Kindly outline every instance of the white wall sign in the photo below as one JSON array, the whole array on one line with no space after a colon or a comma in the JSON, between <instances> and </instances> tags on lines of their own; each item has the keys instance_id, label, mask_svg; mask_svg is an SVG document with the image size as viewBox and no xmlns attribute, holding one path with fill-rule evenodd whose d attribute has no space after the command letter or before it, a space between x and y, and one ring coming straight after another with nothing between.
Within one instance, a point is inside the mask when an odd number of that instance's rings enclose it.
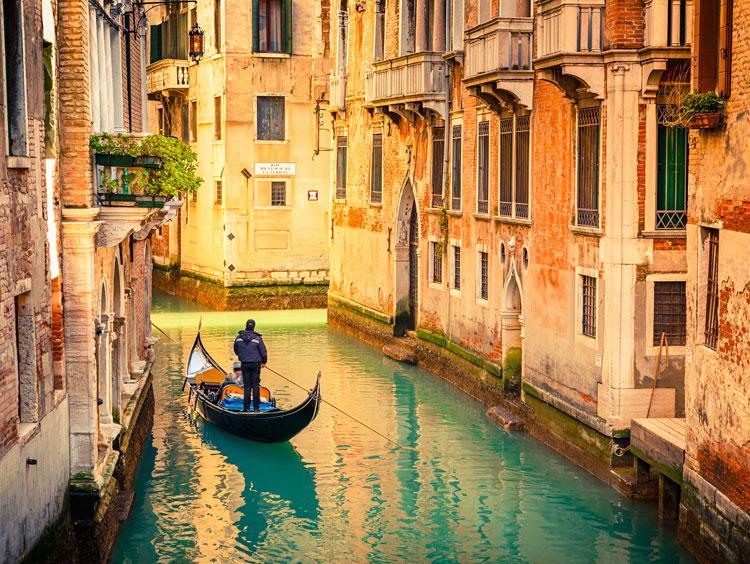
<instances>
[{"instance_id":1,"label":"white wall sign","mask_svg":"<svg viewBox=\"0 0 750 564\"><path fill-rule=\"evenodd\" d=\"M255 176L291 176L296 174L296 163L255 163Z\"/></svg>"},{"instance_id":2,"label":"white wall sign","mask_svg":"<svg viewBox=\"0 0 750 564\"><path fill-rule=\"evenodd\" d=\"M318 190L312 189L308 191L308 201L318 201L319 197Z\"/></svg>"}]
</instances>

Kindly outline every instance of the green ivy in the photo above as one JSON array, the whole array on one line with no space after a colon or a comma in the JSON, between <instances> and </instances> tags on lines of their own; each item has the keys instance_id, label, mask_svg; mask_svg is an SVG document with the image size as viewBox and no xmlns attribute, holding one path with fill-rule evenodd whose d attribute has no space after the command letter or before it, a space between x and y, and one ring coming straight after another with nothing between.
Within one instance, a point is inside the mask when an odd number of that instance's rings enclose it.
<instances>
[{"instance_id":1,"label":"green ivy","mask_svg":"<svg viewBox=\"0 0 750 564\"><path fill-rule=\"evenodd\" d=\"M145 194L170 197L179 197L181 193L195 193L204 181L197 173L197 154L185 143L177 138L158 135L150 135L140 139L130 135L105 133L105 134L90 136L89 147L93 153L129 155L133 157L148 156L160 157L162 164L161 168L155 169L138 168L136 172L130 171L121 178L122 182L126 182L131 186L134 193L141 191ZM114 192L120 184L120 180L110 178L106 172L103 176L101 189L108 192Z\"/></svg>"},{"instance_id":2,"label":"green ivy","mask_svg":"<svg viewBox=\"0 0 750 564\"><path fill-rule=\"evenodd\" d=\"M687 119L697 114L706 113L714 113L720 111L724 102L716 93L710 92L701 93L697 92L691 92L683 97L681 104L681 109Z\"/></svg>"}]
</instances>

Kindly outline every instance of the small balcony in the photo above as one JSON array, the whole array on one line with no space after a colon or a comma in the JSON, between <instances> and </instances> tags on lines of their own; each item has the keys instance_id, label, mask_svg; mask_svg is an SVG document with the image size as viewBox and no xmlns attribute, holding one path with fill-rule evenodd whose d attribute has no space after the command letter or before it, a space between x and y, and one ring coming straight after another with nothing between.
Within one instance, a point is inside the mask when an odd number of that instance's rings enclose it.
<instances>
[{"instance_id":1,"label":"small balcony","mask_svg":"<svg viewBox=\"0 0 750 564\"><path fill-rule=\"evenodd\" d=\"M444 117L447 84L446 79L446 63L440 52L419 52L375 63L367 72L365 79L365 105L382 111L395 119L402 117L409 119L418 115L424 115L424 111L431 110Z\"/></svg>"},{"instance_id":2,"label":"small balcony","mask_svg":"<svg viewBox=\"0 0 750 564\"><path fill-rule=\"evenodd\" d=\"M537 16L537 25L538 35L536 39L537 52L534 61L535 68L554 79L566 75L576 79L575 89L583 87L598 96L603 96L604 84L604 68L602 56L603 44L604 2L600 0L584 2L573 0L545 0L540 5L541 9Z\"/></svg>"},{"instance_id":3,"label":"small balcony","mask_svg":"<svg viewBox=\"0 0 750 564\"><path fill-rule=\"evenodd\" d=\"M689 57L692 32L692 0L646 0L644 7L644 49L676 49L678 58L681 51L685 54L684 58Z\"/></svg>"},{"instance_id":4,"label":"small balcony","mask_svg":"<svg viewBox=\"0 0 750 564\"><path fill-rule=\"evenodd\" d=\"M502 104L520 104L530 109L532 104L533 86L532 53L533 18L526 17L516 18L496 18L466 31L465 40L465 65L464 82L472 94L482 99L498 110Z\"/></svg>"},{"instance_id":5,"label":"small balcony","mask_svg":"<svg viewBox=\"0 0 750 564\"><path fill-rule=\"evenodd\" d=\"M329 76L329 99L328 110L333 113L343 113L345 110L345 105L347 81L347 77L344 75L333 73Z\"/></svg>"},{"instance_id":6,"label":"small balcony","mask_svg":"<svg viewBox=\"0 0 750 564\"><path fill-rule=\"evenodd\" d=\"M157 96L164 91L181 91L186 94L189 84L188 76L189 74L189 64L188 60L174 59L162 59L147 65L147 94Z\"/></svg>"}]
</instances>

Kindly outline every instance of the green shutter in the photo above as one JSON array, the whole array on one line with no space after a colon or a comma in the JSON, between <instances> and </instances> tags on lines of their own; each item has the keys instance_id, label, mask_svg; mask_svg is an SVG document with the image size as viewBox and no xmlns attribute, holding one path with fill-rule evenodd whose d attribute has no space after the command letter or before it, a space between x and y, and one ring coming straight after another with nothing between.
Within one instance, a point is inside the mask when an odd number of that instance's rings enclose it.
<instances>
[{"instance_id":1,"label":"green shutter","mask_svg":"<svg viewBox=\"0 0 750 564\"><path fill-rule=\"evenodd\" d=\"M254 52L259 52L259 32L258 28L259 24L258 18L259 8L259 0L252 0L252 43Z\"/></svg>"},{"instance_id":2,"label":"green shutter","mask_svg":"<svg viewBox=\"0 0 750 564\"><path fill-rule=\"evenodd\" d=\"M687 128L675 128L676 156L676 165L675 169L676 179L675 209L679 210L683 210L687 209L686 204L686 189L687 167L688 152L687 147Z\"/></svg>"},{"instance_id":3,"label":"green shutter","mask_svg":"<svg viewBox=\"0 0 750 564\"><path fill-rule=\"evenodd\" d=\"M283 21L284 31L283 29L284 37L284 52L291 54L292 52L292 0L283 0Z\"/></svg>"},{"instance_id":4,"label":"green shutter","mask_svg":"<svg viewBox=\"0 0 750 564\"><path fill-rule=\"evenodd\" d=\"M657 129L658 148L657 153L657 211L662 211L666 210L666 194L668 183L668 172L669 167L668 160L668 128L662 124L658 124Z\"/></svg>"},{"instance_id":5,"label":"green shutter","mask_svg":"<svg viewBox=\"0 0 750 564\"><path fill-rule=\"evenodd\" d=\"M150 46L150 62L153 63L162 59L162 31L161 24L151 25Z\"/></svg>"}]
</instances>

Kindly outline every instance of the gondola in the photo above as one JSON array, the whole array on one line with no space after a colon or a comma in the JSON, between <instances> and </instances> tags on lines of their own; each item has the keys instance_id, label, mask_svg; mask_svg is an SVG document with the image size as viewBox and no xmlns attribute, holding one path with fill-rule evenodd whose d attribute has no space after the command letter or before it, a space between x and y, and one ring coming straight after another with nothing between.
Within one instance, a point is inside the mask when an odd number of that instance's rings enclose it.
<instances>
[{"instance_id":1,"label":"gondola","mask_svg":"<svg viewBox=\"0 0 750 564\"><path fill-rule=\"evenodd\" d=\"M227 405L228 393L241 394L241 388L235 384L225 384L226 373L208 353L202 343L199 329L190 352L186 366L185 383L190 385L189 402L203 419L235 435L255 441L267 443L288 441L309 425L316 418L321 400L320 391L320 372L317 377L316 384L302 403L288 410L279 409L267 388L261 386L261 412L254 413L224 408L222 404Z\"/></svg>"}]
</instances>

